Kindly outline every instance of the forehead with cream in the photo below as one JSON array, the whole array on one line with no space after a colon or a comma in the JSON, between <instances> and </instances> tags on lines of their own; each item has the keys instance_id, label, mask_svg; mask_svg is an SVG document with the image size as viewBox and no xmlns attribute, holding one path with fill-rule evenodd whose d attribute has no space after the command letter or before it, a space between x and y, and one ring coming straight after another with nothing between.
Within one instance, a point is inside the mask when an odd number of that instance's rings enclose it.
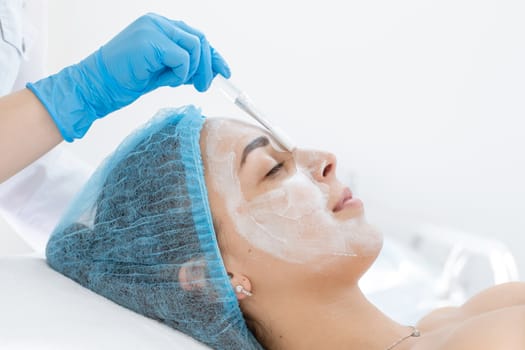
<instances>
[{"instance_id":1,"label":"forehead with cream","mask_svg":"<svg viewBox=\"0 0 525 350\"><path fill-rule=\"evenodd\" d=\"M278 258L295 263L305 263L321 257L338 255L347 256L374 254L380 241L378 233L361 218L343 221L336 218L328 207L330 189L328 184L317 181L312 175L327 163L318 152L306 152L298 151L293 153L294 170L270 190L248 199L243 195L241 181L238 170L244 147L255 138L265 134L262 130L252 125L233 120L221 119L208 119L205 125L206 143L203 150L214 187L224 201L228 214L231 218L239 235L258 248ZM272 140L269 147L279 147ZM247 166L258 161L254 159Z\"/></svg>"},{"instance_id":2,"label":"forehead with cream","mask_svg":"<svg viewBox=\"0 0 525 350\"><path fill-rule=\"evenodd\" d=\"M233 152L239 155L238 160L240 163L240 156L245 146L256 137L263 136L267 136L271 146L280 151L284 151L273 139L268 133L257 126L239 120L222 118L210 118L205 121L204 130L206 137L206 156L221 157L229 154ZM215 160L212 157L210 161Z\"/></svg>"}]
</instances>

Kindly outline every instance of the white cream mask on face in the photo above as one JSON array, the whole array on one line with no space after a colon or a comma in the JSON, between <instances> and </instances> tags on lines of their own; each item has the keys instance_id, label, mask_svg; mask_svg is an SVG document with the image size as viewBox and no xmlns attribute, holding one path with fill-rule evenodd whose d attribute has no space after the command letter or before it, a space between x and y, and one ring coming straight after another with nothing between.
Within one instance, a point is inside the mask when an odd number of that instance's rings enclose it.
<instances>
[{"instance_id":1,"label":"white cream mask on face","mask_svg":"<svg viewBox=\"0 0 525 350\"><path fill-rule=\"evenodd\" d=\"M254 246L281 259L297 263L305 263L320 257L332 255L361 256L375 254L381 244L380 234L361 217L347 220L337 219L328 207L329 191L328 185L316 181L311 174L324 168L325 161L321 160L316 152L300 154L295 153L296 172L280 183L278 187L249 200L244 199L235 165L239 162L234 150L240 135L245 135L248 127L228 120L211 119L206 122L207 140L206 150L208 165L217 189L224 200L238 232Z\"/></svg>"}]
</instances>

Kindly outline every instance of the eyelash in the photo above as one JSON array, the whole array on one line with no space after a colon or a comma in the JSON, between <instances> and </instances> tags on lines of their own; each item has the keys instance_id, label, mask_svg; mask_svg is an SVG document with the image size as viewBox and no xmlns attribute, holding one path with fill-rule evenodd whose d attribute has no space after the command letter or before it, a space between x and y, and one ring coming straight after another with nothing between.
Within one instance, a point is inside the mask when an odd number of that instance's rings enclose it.
<instances>
[{"instance_id":1,"label":"eyelash","mask_svg":"<svg viewBox=\"0 0 525 350\"><path fill-rule=\"evenodd\" d=\"M275 175L283 168L284 164L284 162L281 162L276 165L267 173L265 177L271 177Z\"/></svg>"}]
</instances>

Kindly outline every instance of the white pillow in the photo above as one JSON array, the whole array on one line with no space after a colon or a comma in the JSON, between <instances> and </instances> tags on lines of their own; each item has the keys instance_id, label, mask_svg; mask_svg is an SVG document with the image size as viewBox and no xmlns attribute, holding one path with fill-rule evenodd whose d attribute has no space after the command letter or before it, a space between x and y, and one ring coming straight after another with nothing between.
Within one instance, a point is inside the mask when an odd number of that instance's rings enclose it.
<instances>
[{"instance_id":1,"label":"white pillow","mask_svg":"<svg viewBox=\"0 0 525 350\"><path fill-rule=\"evenodd\" d=\"M205 350L210 349L187 336L159 322L140 315L117 304L85 288L50 268L43 258L35 256L0 257L0 349L40 349L66 350L145 349L151 350L164 349Z\"/></svg>"}]
</instances>

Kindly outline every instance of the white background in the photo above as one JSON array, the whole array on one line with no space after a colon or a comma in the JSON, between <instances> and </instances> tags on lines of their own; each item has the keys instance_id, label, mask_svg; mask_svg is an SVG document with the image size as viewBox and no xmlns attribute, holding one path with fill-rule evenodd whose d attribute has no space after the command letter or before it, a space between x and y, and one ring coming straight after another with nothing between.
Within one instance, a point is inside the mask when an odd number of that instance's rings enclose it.
<instances>
[{"instance_id":1,"label":"white background","mask_svg":"<svg viewBox=\"0 0 525 350\"><path fill-rule=\"evenodd\" d=\"M230 63L234 81L245 90L266 114L302 146L328 149L337 155L342 178L352 183L353 190L364 200L369 217L388 229L386 222L409 225L419 221L452 227L484 236L497 237L507 244L518 259L522 273L525 269L525 190L524 139L525 123L525 3L520 0L455 0L287 1L277 0L255 1L228 0L155 1L49 0L49 42L48 71L53 72L86 56L141 14L151 11L182 20L206 33L210 41ZM161 107L194 104L201 106L205 115L242 117L216 90L201 95L188 86L177 89L163 88L143 97L136 103L95 124L84 139L68 147L82 159L95 165L133 129L151 116Z\"/></svg>"}]
</instances>

